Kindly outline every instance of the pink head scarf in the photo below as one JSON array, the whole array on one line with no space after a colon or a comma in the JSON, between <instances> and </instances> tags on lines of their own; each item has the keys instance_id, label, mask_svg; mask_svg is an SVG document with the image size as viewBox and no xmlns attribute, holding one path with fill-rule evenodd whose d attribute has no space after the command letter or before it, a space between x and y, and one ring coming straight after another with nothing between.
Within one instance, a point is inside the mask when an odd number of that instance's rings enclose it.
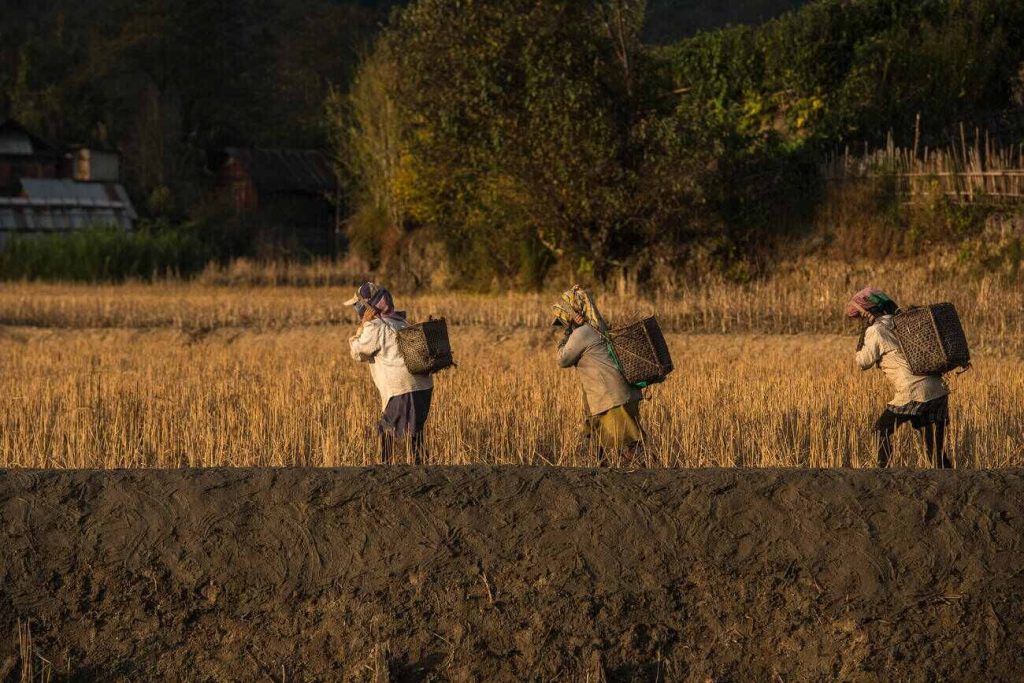
<instances>
[{"instance_id":1,"label":"pink head scarf","mask_svg":"<svg viewBox=\"0 0 1024 683\"><path fill-rule=\"evenodd\" d=\"M857 317L863 315L876 316L890 314L895 314L898 310L896 303L884 292L877 288L869 286L855 294L846 306L845 312L848 317Z\"/></svg>"}]
</instances>

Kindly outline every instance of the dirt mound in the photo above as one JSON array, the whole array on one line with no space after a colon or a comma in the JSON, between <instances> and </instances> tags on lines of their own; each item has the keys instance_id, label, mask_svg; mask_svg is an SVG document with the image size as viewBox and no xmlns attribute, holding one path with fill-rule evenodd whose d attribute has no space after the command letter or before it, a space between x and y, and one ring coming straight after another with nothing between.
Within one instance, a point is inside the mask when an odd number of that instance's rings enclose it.
<instances>
[{"instance_id":1,"label":"dirt mound","mask_svg":"<svg viewBox=\"0 0 1024 683\"><path fill-rule=\"evenodd\" d=\"M45 656L55 673L85 680L441 680L472 681L594 680L601 668L609 680L1012 680L1024 669L1024 474L1017 472L744 471L740 470L636 472L472 467L421 469L0 472L0 633L0 678L18 675L28 625L37 666Z\"/></svg>"}]
</instances>

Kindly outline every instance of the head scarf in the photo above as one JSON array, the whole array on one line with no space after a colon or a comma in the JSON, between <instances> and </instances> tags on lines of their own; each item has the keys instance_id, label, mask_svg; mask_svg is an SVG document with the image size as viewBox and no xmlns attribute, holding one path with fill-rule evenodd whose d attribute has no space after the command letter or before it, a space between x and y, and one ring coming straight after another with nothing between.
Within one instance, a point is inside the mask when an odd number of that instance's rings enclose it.
<instances>
[{"instance_id":1,"label":"head scarf","mask_svg":"<svg viewBox=\"0 0 1024 683\"><path fill-rule=\"evenodd\" d=\"M573 319L577 314L583 317L586 323L603 333L607 333L607 324L596 306L591 295L579 285L575 285L561 295L561 301L552 307L555 317L553 324L560 324L568 328L574 325Z\"/></svg>"},{"instance_id":2,"label":"head scarf","mask_svg":"<svg viewBox=\"0 0 1024 683\"><path fill-rule=\"evenodd\" d=\"M884 315L892 315L898 312L898 306L888 295L879 289L872 287L867 287L855 294L846 307L845 312L848 317L857 317L861 315L879 316Z\"/></svg>"},{"instance_id":3,"label":"head scarf","mask_svg":"<svg viewBox=\"0 0 1024 683\"><path fill-rule=\"evenodd\" d=\"M396 310L392 296L388 289L371 282L364 282L358 289L354 297L344 303L355 307L360 317L371 307L381 319L390 324L407 322L405 312Z\"/></svg>"}]
</instances>

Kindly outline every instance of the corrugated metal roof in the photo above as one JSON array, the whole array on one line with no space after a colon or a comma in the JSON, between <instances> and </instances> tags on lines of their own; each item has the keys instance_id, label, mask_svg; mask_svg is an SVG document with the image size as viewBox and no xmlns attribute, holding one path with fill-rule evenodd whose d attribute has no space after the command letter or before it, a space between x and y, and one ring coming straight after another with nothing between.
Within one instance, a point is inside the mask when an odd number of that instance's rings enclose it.
<instances>
[{"instance_id":1,"label":"corrugated metal roof","mask_svg":"<svg viewBox=\"0 0 1024 683\"><path fill-rule=\"evenodd\" d=\"M122 208L134 221L137 215L124 187L116 183L103 183L81 182L69 179L44 179L22 178L21 183L25 198L30 201L45 202L48 206Z\"/></svg>"},{"instance_id":2,"label":"corrugated metal roof","mask_svg":"<svg viewBox=\"0 0 1024 683\"><path fill-rule=\"evenodd\" d=\"M23 197L0 197L0 231L23 231L27 232L66 231L92 226L119 226L130 231L137 215L123 186L112 183L88 183L65 179L40 179L22 178Z\"/></svg>"},{"instance_id":3,"label":"corrugated metal roof","mask_svg":"<svg viewBox=\"0 0 1024 683\"><path fill-rule=\"evenodd\" d=\"M60 199L90 201L103 200L109 200L102 185L90 183L82 183L69 179L46 179L24 178L22 182L23 192L31 199Z\"/></svg>"},{"instance_id":4,"label":"corrugated metal roof","mask_svg":"<svg viewBox=\"0 0 1024 683\"><path fill-rule=\"evenodd\" d=\"M336 179L330 162L325 154L316 150L290 149L227 148L228 158L235 160L245 168L258 192L264 193L287 192L298 192L319 194L332 193L337 189Z\"/></svg>"}]
</instances>

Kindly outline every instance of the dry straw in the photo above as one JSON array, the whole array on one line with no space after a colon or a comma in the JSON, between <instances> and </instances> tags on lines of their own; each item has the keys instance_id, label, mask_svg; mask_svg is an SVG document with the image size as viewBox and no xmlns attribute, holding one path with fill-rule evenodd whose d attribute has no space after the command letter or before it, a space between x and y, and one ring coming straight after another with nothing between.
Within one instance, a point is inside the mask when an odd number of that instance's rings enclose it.
<instances>
[{"instance_id":1,"label":"dry straw","mask_svg":"<svg viewBox=\"0 0 1024 683\"><path fill-rule=\"evenodd\" d=\"M377 446L373 427L380 405L365 368L347 358L347 327L274 331L219 330L197 339L176 330L8 330L0 341L0 466L14 467L340 466L373 464ZM855 338L833 336L669 335L668 342L678 367L666 383L651 389L641 411L650 436L648 465L657 466L864 466L872 464L871 421L882 409L890 391L877 372L859 373L851 362ZM439 375L428 431L429 463L454 465L483 463L591 466L595 462L579 452L583 407L574 373L556 368L554 339L543 331L458 328L452 335L461 367ZM986 356L953 383L951 449L960 466L1008 467L1024 465L1024 363L1019 358ZM923 464L907 433L898 448L903 465Z\"/></svg>"},{"instance_id":2,"label":"dry straw","mask_svg":"<svg viewBox=\"0 0 1024 683\"><path fill-rule=\"evenodd\" d=\"M351 294L349 288L234 288L170 283L98 287L18 284L0 287L0 467L316 466L365 465L375 462L378 400L365 368L349 360L346 344L355 322L341 302ZM650 436L648 465L657 466L866 466L874 460L870 425L890 394L879 372L859 373L853 366L854 331L840 314L847 295L868 283L884 286L903 304L953 301L961 312L975 359L974 370L953 380L951 448L959 466L1024 466L1024 370L1023 287L994 277L963 281L940 266L910 267L900 263L854 265L821 263L797 265L768 280L744 286L712 281L644 301L628 295L600 297L600 304L612 323L630 313L657 314L677 368L665 383L651 389L641 411ZM552 296L445 294L401 298L415 320L447 315L459 367L439 375L428 437L429 461L436 464L519 463L589 466L595 463L579 450L583 405L574 373L558 369L548 311ZM900 446L902 464L924 464L907 431Z\"/></svg>"}]
</instances>

